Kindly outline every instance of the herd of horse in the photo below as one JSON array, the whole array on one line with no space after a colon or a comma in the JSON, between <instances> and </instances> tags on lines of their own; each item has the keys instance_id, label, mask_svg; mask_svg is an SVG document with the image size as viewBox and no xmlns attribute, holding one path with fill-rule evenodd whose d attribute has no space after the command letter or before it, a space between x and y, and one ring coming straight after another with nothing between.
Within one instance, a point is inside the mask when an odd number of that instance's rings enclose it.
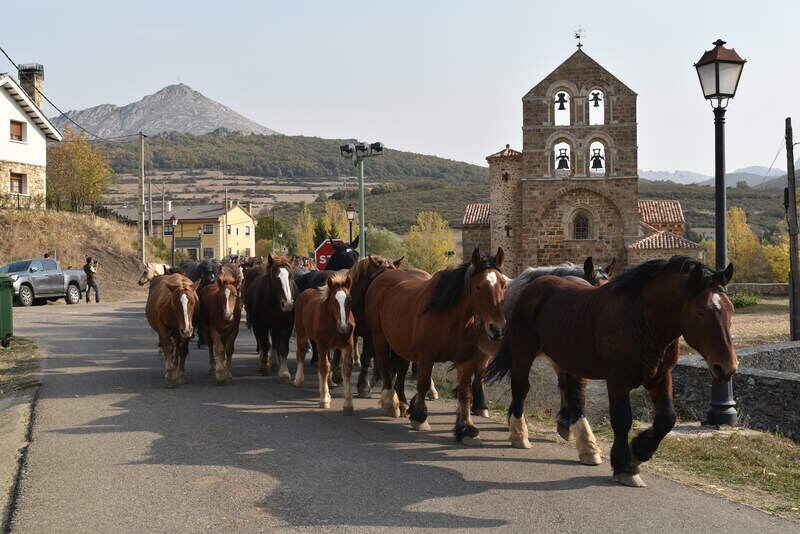
<instances>
[{"instance_id":1,"label":"herd of horse","mask_svg":"<svg viewBox=\"0 0 800 534\"><path fill-rule=\"evenodd\" d=\"M413 268L401 268L402 262L374 255L359 259L354 243L337 244L324 272L301 260L280 256L219 263L212 260L176 267L148 265L139 282L149 284L146 317L159 337L159 347L165 361L165 381L170 387L183 382L189 340L197 327L198 338L209 346L209 371L221 385L231 378L231 360L243 310L257 342L261 374L277 372L280 382L303 386L306 354L310 345L317 360L320 408L331 408L330 385L339 372L343 386L343 414L354 414L351 378L354 357L361 359L356 395L368 399L372 389L368 371L373 364L381 384L380 405L389 417L407 416L414 430L430 430L426 402L433 388L432 373L435 362L451 362L456 372L458 406L454 431L456 440L468 446L482 443L472 415L488 416L483 380L498 380L510 374L512 401L508 410L509 438L513 447L531 448L524 411L532 362L538 357L546 357L557 375L561 399L556 428L564 440L574 436L580 463L597 466L603 459L584 412L586 380L601 379L607 383L611 424L614 432L611 460L614 480L627 486L642 487L638 464L649 460L676 420L672 396L672 370L678 361L680 336L704 357L715 380L729 379L739 365L729 332L733 307L724 290L733 275L732 265L717 273L688 256L649 261L614 276L615 262L600 268L589 257L582 266L569 263L556 266L529 268L512 280L502 273L504 254L501 247L494 256L475 249L467 262L432 274ZM653 399L655 415L652 425L628 442L632 419L630 391L643 385ZM416 368L416 392L409 402L405 395L405 378L412 363ZM289 340L295 332L297 368L293 380L288 367ZM361 355L357 356L357 337L363 339Z\"/></svg>"}]
</instances>

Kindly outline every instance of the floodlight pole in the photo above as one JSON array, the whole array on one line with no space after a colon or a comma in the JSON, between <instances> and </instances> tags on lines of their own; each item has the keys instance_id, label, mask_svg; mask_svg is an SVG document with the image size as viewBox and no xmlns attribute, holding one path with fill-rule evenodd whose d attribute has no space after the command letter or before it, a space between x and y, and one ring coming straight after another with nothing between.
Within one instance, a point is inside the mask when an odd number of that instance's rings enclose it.
<instances>
[{"instance_id":1,"label":"floodlight pole","mask_svg":"<svg viewBox=\"0 0 800 534\"><path fill-rule=\"evenodd\" d=\"M365 217L364 181L364 161L360 157L357 161L358 173L359 201L359 253L362 258L366 257Z\"/></svg>"}]
</instances>

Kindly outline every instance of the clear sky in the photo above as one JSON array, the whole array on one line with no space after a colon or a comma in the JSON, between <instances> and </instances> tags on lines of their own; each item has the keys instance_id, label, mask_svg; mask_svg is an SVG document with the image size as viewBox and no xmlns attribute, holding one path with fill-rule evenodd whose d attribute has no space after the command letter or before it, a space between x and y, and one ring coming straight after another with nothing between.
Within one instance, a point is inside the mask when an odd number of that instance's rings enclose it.
<instances>
[{"instance_id":1,"label":"clear sky","mask_svg":"<svg viewBox=\"0 0 800 534\"><path fill-rule=\"evenodd\" d=\"M727 112L727 170L749 165L769 166L782 141L785 116L793 116L800 141L800 1L603 1L350 1L140 0L136 2L38 0L5 7L0 43L17 62L38 62L45 65L45 93L62 109L81 109L103 103L125 105L172 83L183 82L256 121L285 134L382 141L389 147L482 164L485 156L508 144L521 147L521 97L575 50L573 32L580 24L585 30L583 50L638 93L639 168L651 170L686 169L713 175L713 115L703 98L693 65L716 38L723 38L747 60L738 93ZM3 57L0 71L13 70ZM784 153L775 165L785 169Z\"/></svg>"}]
</instances>

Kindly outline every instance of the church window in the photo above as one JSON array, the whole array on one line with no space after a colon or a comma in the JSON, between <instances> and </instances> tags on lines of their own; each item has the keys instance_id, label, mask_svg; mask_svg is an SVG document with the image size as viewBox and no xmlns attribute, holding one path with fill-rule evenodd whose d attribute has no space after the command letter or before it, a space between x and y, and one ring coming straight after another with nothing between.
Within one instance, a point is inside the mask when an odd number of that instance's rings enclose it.
<instances>
[{"instance_id":1,"label":"church window","mask_svg":"<svg viewBox=\"0 0 800 534\"><path fill-rule=\"evenodd\" d=\"M571 145L564 141L562 141L555 144L553 149L554 163L554 176L570 176L572 167L571 156Z\"/></svg>"},{"instance_id":2,"label":"church window","mask_svg":"<svg viewBox=\"0 0 800 534\"><path fill-rule=\"evenodd\" d=\"M590 176L605 176L607 173L607 162L605 146L601 141L593 141L589 147L589 172Z\"/></svg>"},{"instance_id":3,"label":"church window","mask_svg":"<svg viewBox=\"0 0 800 534\"><path fill-rule=\"evenodd\" d=\"M589 240L589 220L586 214L580 213L576 215L573 221L573 239L578 240Z\"/></svg>"},{"instance_id":4,"label":"church window","mask_svg":"<svg viewBox=\"0 0 800 534\"><path fill-rule=\"evenodd\" d=\"M599 90L591 90L589 94L588 104L589 108L589 125L603 125L605 117L605 96L603 92Z\"/></svg>"},{"instance_id":5,"label":"church window","mask_svg":"<svg viewBox=\"0 0 800 534\"><path fill-rule=\"evenodd\" d=\"M503 172L502 174L502 178L504 182L507 182L509 179L509 173L507 172Z\"/></svg>"},{"instance_id":6,"label":"church window","mask_svg":"<svg viewBox=\"0 0 800 534\"><path fill-rule=\"evenodd\" d=\"M554 102L554 124L558 126L569 125L571 124L570 108L571 98L567 92L563 91L559 91L555 93Z\"/></svg>"}]
</instances>

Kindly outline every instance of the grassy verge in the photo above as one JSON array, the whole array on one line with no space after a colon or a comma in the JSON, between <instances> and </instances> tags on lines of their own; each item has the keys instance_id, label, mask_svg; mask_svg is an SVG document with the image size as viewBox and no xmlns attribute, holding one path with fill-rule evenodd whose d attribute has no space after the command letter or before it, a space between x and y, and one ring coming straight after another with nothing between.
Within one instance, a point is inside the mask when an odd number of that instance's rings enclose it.
<instances>
[{"instance_id":1,"label":"grassy verge","mask_svg":"<svg viewBox=\"0 0 800 534\"><path fill-rule=\"evenodd\" d=\"M39 366L36 356L37 346L33 341L23 338L13 338L10 347L6 349L0 348L0 396L4 396L15 392L33 388L39 385L37 374Z\"/></svg>"}]
</instances>

